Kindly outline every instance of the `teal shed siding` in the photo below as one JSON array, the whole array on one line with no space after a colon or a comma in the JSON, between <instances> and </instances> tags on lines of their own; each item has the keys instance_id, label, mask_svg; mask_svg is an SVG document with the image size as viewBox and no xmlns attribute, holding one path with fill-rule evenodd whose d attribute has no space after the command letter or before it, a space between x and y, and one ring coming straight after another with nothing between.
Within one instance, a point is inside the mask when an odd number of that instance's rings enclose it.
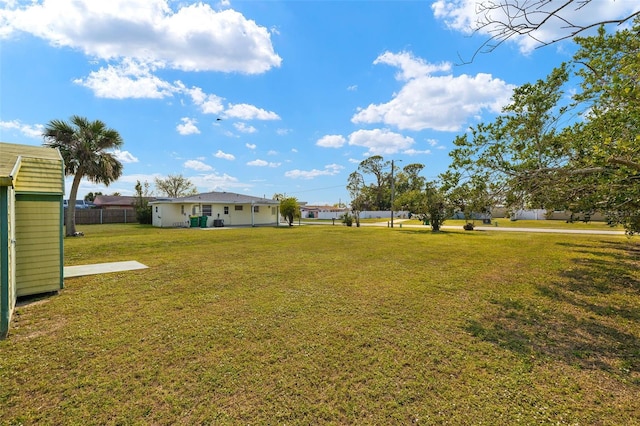
<instances>
[{"instance_id":1,"label":"teal shed siding","mask_svg":"<svg viewBox=\"0 0 640 426\"><path fill-rule=\"evenodd\" d=\"M60 153L56 150L42 147L0 143L0 339L7 336L17 297L56 291L63 288L63 230L64 166Z\"/></svg>"}]
</instances>

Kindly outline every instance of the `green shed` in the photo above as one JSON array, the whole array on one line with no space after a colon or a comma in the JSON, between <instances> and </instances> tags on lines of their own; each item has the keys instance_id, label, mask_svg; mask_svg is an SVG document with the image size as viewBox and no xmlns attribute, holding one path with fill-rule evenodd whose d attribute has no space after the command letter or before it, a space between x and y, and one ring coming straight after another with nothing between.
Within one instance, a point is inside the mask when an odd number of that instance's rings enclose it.
<instances>
[{"instance_id":1,"label":"green shed","mask_svg":"<svg viewBox=\"0 0 640 426\"><path fill-rule=\"evenodd\" d=\"M62 157L57 149L0 142L0 338L6 338L17 297L58 291L63 288L63 209L64 187L64 166Z\"/></svg>"}]
</instances>

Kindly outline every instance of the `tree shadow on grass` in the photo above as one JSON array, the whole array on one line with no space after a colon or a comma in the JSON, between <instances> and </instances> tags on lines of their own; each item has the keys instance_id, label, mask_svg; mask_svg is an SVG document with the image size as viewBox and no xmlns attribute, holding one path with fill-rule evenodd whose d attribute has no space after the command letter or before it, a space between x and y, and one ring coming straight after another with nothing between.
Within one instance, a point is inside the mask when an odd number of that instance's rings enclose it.
<instances>
[{"instance_id":1,"label":"tree shadow on grass","mask_svg":"<svg viewBox=\"0 0 640 426\"><path fill-rule=\"evenodd\" d=\"M541 299L524 299L518 300L502 298L490 301L497 307L494 314L480 321L474 320L467 322L465 329L476 337L500 346L517 354L524 360L546 357L585 369L602 370L640 386L640 275L640 245L606 242L595 246L564 245L575 254L572 266L558 275L556 279L535 286Z\"/></svg>"}]
</instances>

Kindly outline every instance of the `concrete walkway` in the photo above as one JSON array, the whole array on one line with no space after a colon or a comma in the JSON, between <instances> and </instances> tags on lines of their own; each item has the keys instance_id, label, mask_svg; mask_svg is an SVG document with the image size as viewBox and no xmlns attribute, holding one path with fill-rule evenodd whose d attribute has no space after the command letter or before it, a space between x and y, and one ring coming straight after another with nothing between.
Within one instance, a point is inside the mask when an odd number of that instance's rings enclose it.
<instances>
[{"instance_id":1,"label":"concrete walkway","mask_svg":"<svg viewBox=\"0 0 640 426\"><path fill-rule=\"evenodd\" d=\"M147 266L136 261L125 261L121 262L115 262L96 264L72 266L64 266L64 278L69 278L88 275L101 274L105 273L118 272L148 268Z\"/></svg>"}]
</instances>

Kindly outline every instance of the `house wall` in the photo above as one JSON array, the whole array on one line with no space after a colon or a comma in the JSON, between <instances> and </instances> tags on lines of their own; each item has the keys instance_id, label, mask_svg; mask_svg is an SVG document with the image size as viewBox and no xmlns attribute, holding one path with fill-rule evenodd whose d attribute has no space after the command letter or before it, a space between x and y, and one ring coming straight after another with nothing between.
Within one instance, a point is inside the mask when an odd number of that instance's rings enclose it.
<instances>
[{"instance_id":1,"label":"house wall","mask_svg":"<svg viewBox=\"0 0 640 426\"><path fill-rule=\"evenodd\" d=\"M254 213L254 224L258 225L269 224L276 224L278 220L278 206L259 205L259 213Z\"/></svg>"},{"instance_id":2,"label":"house wall","mask_svg":"<svg viewBox=\"0 0 640 426\"><path fill-rule=\"evenodd\" d=\"M22 296L57 291L63 288L63 250L61 233L62 229L62 196L16 194L15 210L16 256L15 268L16 282L16 296Z\"/></svg>"},{"instance_id":3,"label":"house wall","mask_svg":"<svg viewBox=\"0 0 640 426\"><path fill-rule=\"evenodd\" d=\"M181 212L181 208L182 204L154 204L152 207L152 225L158 227L189 227L189 207L184 204L185 212L184 216Z\"/></svg>"},{"instance_id":4,"label":"house wall","mask_svg":"<svg viewBox=\"0 0 640 426\"><path fill-rule=\"evenodd\" d=\"M257 205L258 211L253 213L253 220L252 217L252 210L254 206L250 204L241 204L237 206L242 206L242 210L236 210L236 205L228 205L229 209L229 214L225 215L223 212L224 206L227 206L227 204L216 205L220 210L212 208L213 212L213 215L212 219L218 218L217 213L220 213L219 218L224 220L224 226L231 226L261 225L270 224L277 224L277 206Z\"/></svg>"},{"instance_id":5,"label":"house wall","mask_svg":"<svg viewBox=\"0 0 640 426\"><path fill-rule=\"evenodd\" d=\"M165 203L152 205L153 221L153 226L162 227L190 227L190 215L202 216L203 212L202 205L211 205L211 216L208 216L207 227L212 227L215 219L222 219L225 226L239 226L273 224L277 224L277 206L272 206L262 205L258 206L258 212L253 214L253 224L252 221L252 210L253 206L250 204L241 204L243 210L236 210L235 204L209 204L205 203L201 204L180 204ZM228 207L228 214L224 213L224 206ZM184 206L184 214L182 214L181 206Z\"/></svg>"}]
</instances>

